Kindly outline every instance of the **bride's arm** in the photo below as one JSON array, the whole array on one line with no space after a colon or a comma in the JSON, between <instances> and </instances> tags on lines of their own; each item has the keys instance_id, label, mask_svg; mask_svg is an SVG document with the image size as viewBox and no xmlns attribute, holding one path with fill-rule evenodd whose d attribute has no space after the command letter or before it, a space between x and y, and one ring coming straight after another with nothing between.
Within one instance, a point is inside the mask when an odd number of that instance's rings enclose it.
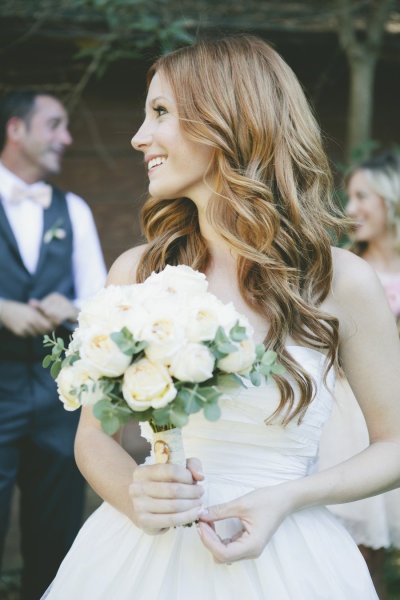
<instances>
[{"instance_id":1,"label":"bride's arm","mask_svg":"<svg viewBox=\"0 0 400 600\"><path fill-rule=\"evenodd\" d=\"M118 436L111 437L102 431L100 421L93 416L91 407L82 408L80 420L75 441L75 455L78 468L97 494L131 519L136 525L149 532L154 533L173 525L180 525L197 519L203 491L200 486L193 485L193 481L202 479L200 464L193 460L189 466L190 470L174 465L160 465L138 466L131 456L121 446L118 441ZM137 261L143 249L139 247L122 254L113 265L107 279L107 285L126 285L134 282Z\"/></svg>"},{"instance_id":2,"label":"bride's arm","mask_svg":"<svg viewBox=\"0 0 400 600\"><path fill-rule=\"evenodd\" d=\"M206 520L210 522L229 517L241 518L244 533L231 543L222 542L205 522L199 529L202 540L220 563L259 555L285 516L306 507L347 502L370 496L400 486L400 346L393 317L382 289L375 274L366 262L344 251L335 252L335 274L332 296L323 308L340 319L340 351L343 367L366 419L371 444L367 449L343 463L304 478L256 491L225 505L210 507Z\"/></svg>"},{"instance_id":3,"label":"bride's arm","mask_svg":"<svg viewBox=\"0 0 400 600\"><path fill-rule=\"evenodd\" d=\"M98 495L133 520L133 507L129 497L128 490L132 480L132 473L137 465L133 459L119 444L116 439L106 434L101 430L100 421L93 416L91 407L83 407L81 414L75 442L75 457L79 470Z\"/></svg>"}]
</instances>

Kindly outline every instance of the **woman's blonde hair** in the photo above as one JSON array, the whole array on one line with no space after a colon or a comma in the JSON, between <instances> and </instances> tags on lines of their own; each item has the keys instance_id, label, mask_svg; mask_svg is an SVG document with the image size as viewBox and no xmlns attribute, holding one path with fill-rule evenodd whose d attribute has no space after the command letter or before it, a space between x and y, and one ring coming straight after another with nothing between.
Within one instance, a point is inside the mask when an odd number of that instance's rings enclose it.
<instances>
[{"instance_id":1,"label":"woman's blonde hair","mask_svg":"<svg viewBox=\"0 0 400 600\"><path fill-rule=\"evenodd\" d=\"M192 46L180 49L158 59L148 72L148 85L157 71L170 85L177 103L182 130L188 138L213 147L213 159L209 170L217 181L216 192L208 207L208 217L215 230L237 254L238 279L241 293L248 304L269 320L270 328L264 344L277 352L290 377L275 377L281 392L281 402L274 416L279 413L284 424L294 417L301 418L315 393L310 375L291 356L284 343L289 335L297 342L327 352L327 368L337 364L338 321L318 308L329 292L332 278L332 260L328 229L337 229L340 220L331 201L331 177L329 165L321 143L320 132L297 78L278 53L265 42L253 36L239 35L212 41L201 41ZM144 232L150 243L138 267L138 280L142 281L153 271L159 271L167 264L185 264L204 272L210 259L207 246L201 235L195 206L188 198L165 199L149 198L143 207L142 218ZM293 383L300 388L300 401L295 403Z\"/></svg>"},{"instance_id":2,"label":"woman's blonde hair","mask_svg":"<svg viewBox=\"0 0 400 600\"><path fill-rule=\"evenodd\" d=\"M395 234L395 248L400 253L400 153L395 151L385 150L377 153L365 160L350 167L345 176L345 184L347 188L351 178L356 172L362 171L374 192L383 199L387 208L387 225L392 228ZM362 242L354 240L349 244L349 249L360 256L362 256L368 245L367 241Z\"/></svg>"}]
</instances>

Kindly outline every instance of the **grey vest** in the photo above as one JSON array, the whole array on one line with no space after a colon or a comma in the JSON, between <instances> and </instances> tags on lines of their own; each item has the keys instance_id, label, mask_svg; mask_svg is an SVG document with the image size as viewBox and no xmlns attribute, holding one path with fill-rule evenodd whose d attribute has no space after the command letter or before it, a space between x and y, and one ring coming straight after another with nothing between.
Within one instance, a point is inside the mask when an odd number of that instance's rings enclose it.
<instances>
[{"instance_id":1,"label":"grey vest","mask_svg":"<svg viewBox=\"0 0 400 600\"><path fill-rule=\"evenodd\" d=\"M43 234L38 264L35 274L29 273L22 261L15 238L1 203L0 204L0 297L26 303L32 298L40 299L52 292L58 292L71 299L75 298L74 280L72 264L73 234L71 221L69 216L65 194L53 186L52 202L50 206L44 210ZM0 359L5 360L9 359L26 361L41 360L44 355L48 353L49 349L43 347L43 336L23 338L16 336L4 327L0 327ZM48 234L46 243L45 236L56 225L65 232L65 237L59 239ZM68 341L70 333L63 327L59 327L55 333Z\"/></svg>"}]
</instances>

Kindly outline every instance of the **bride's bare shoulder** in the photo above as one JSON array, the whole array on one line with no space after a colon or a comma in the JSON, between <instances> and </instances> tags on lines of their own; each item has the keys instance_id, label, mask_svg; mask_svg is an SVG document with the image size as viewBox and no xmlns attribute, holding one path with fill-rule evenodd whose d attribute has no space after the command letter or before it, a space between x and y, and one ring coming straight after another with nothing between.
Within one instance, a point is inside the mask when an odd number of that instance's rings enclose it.
<instances>
[{"instance_id":1,"label":"bride's bare shoulder","mask_svg":"<svg viewBox=\"0 0 400 600\"><path fill-rule=\"evenodd\" d=\"M353 315L363 313L365 316L371 308L378 313L387 302L382 286L373 268L365 260L346 250L338 248L332 248L333 268L333 275L331 292L329 296L330 309L333 314L342 315Z\"/></svg>"},{"instance_id":2,"label":"bride's bare shoulder","mask_svg":"<svg viewBox=\"0 0 400 600\"><path fill-rule=\"evenodd\" d=\"M336 247L332 249L333 277L333 288L335 293L345 293L346 291L351 295L361 287L363 291L371 286L376 285L377 277L373 268L363 259L357 256L353 253L344 249Z\"/></svg>"},{"instance_id":3,"label":"bride's bare shoulder","mask_svg":"<svg viewBox=\"0 0 400 600\"><path fill-rule=\"evenodd\" d=\"M114 262L111 267L108 274L107 281L107 285L128 285L136 282L136 270L141 257L148 244L144 244L130 249L121 254Z\"/></svg>"}]
</instances>

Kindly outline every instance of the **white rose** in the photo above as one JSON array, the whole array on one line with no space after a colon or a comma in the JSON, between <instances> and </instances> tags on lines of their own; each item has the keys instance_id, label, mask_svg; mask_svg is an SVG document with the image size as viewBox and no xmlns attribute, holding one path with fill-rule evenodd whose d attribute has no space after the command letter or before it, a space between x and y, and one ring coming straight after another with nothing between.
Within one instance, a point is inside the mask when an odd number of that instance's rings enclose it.
<instances>
[{"instance_id":1,"label":"white rose","mask_svg":"<svg viewBox=\"0 0 400 600\"><path fill-rule=\"evenodd\" d=\"M145 283L148 281L150 285L155 284L160 285L171 294L183 294L196 295L203 294L207 291L208 283L204 274L197 271L188 266L184 265L173 266L167 265L161 272L152 274Z\"/></svg>"},{"instance_id":2,"label":"white rose","mask_svg":"<svg viewBox=\"0 0 400 600\"><path fill-rule=\"evenodd\" d=\"M156 362L161 362L165 364L169 364L173 356L186 342L184 327L181 321L181 317L184 322L183 315L175 310L173 315L162 311L157 315L153 315L152 320L144 325L142 332L142 339L149 343L145 350L145 354L149 360Z\"/></svg>"},{"instance_id":3,"label":"white rose","mask_svg":"<svg viewBox=\"0 0 400 600\"><path fill-rule=\"evenodd\" d=\"M255 345L252 339L246 339L233 344L237 347L237 351L231 353L223 358L218 360L217 365L220 370L229 373L236 373L243 374L249 371L256 357Z\"/></svg>"},{"instance_id":4,"label":"white rose","mask_svg":"<svg viewBox=\"0 0 400 600\"><path fill-rule=\"evenodd\" d=\"M58 393L60 399L63 403L66 410L72 411L78 409L81 405L85 406L94 404L102 398L102 390L98 380L96 371L84 361L79 360L70 365L62 368L56 379Z\"/></svg>"},{"instance_id":5,"label":"white rose","mask_svg":"<svg viewBox=\"0 0 400 600\"><path fill-rule=\"evenodd\" d=\"M188 314L186 328L186 334L189 341L194 342L214 340L218 327L225 323L224 314L225 305L214 296L208 293L200 298L194 298L187 303L187 310Z\"/></svg>"},{"instance_id":6,"label":"white rose","mask_svg":"<svg viewBox=\"0 0 400 600\"><path fill-rule=\"evenodd\" d=\"M102 289L95 295L85 301L82 305L82 309L78 317L79 328L86 329L88 328L99 327L106 331L119 330L124 326L130 312L134 311L138 303L136 298L140 286L136 284L124 286L116 286L112 285Z\"/></svg>"},{"instance_id":7,"label":"white rose","mask_svg":"<svg viewBox=\"0 0 400 600\"><path fill-rule=\"evenodd\" d=\"M221 325L224 329L228 336L232 327L238 322L240 326L245 327L247 337L251 337L253 334L253 329L248 320L245 316L237 312L232 302L223 305L223 309L220 314L221 321Z\"/></svg>"},{"instance_id":8,"label":"white rose","mask_svg":"<svg viewBox=\"0 0 400 600\"><path fill-rule=\"evenodd\" d=\"M88 330L82 342L80 348L80 357L96 368L102 376L111 377L117 377L122 375L131 362L131 357L121 351L115 342L111 338L109 334L96 330Z\"/></svg>"},{"instance_id":9,"label":"white rose","mask_svg":"<svg viewBox=\"0 0 400 600\"><path fill-rule=\"evenodd\" d=\"M178 380L196 383L205 381L213 376L213 371L215 362L215 358L207 347L204 344L190 343L183 348L174 356L169 369L170 374Z\"/></svg>"},{"instance_id":10,"label":"white rose","mask_svg":"<svg viewBox=\"0 0 400 600\"><path fill-rule=\"evenodd\" d=\"M167 405L175 398L177 391L167 370L163 365L154 364L145 357L137 362L132 364L126 371L123 378L122 393L125 400L132 410L139 411L143 411L149 408L160 408Z\"/></svg>"}]
</instances>

